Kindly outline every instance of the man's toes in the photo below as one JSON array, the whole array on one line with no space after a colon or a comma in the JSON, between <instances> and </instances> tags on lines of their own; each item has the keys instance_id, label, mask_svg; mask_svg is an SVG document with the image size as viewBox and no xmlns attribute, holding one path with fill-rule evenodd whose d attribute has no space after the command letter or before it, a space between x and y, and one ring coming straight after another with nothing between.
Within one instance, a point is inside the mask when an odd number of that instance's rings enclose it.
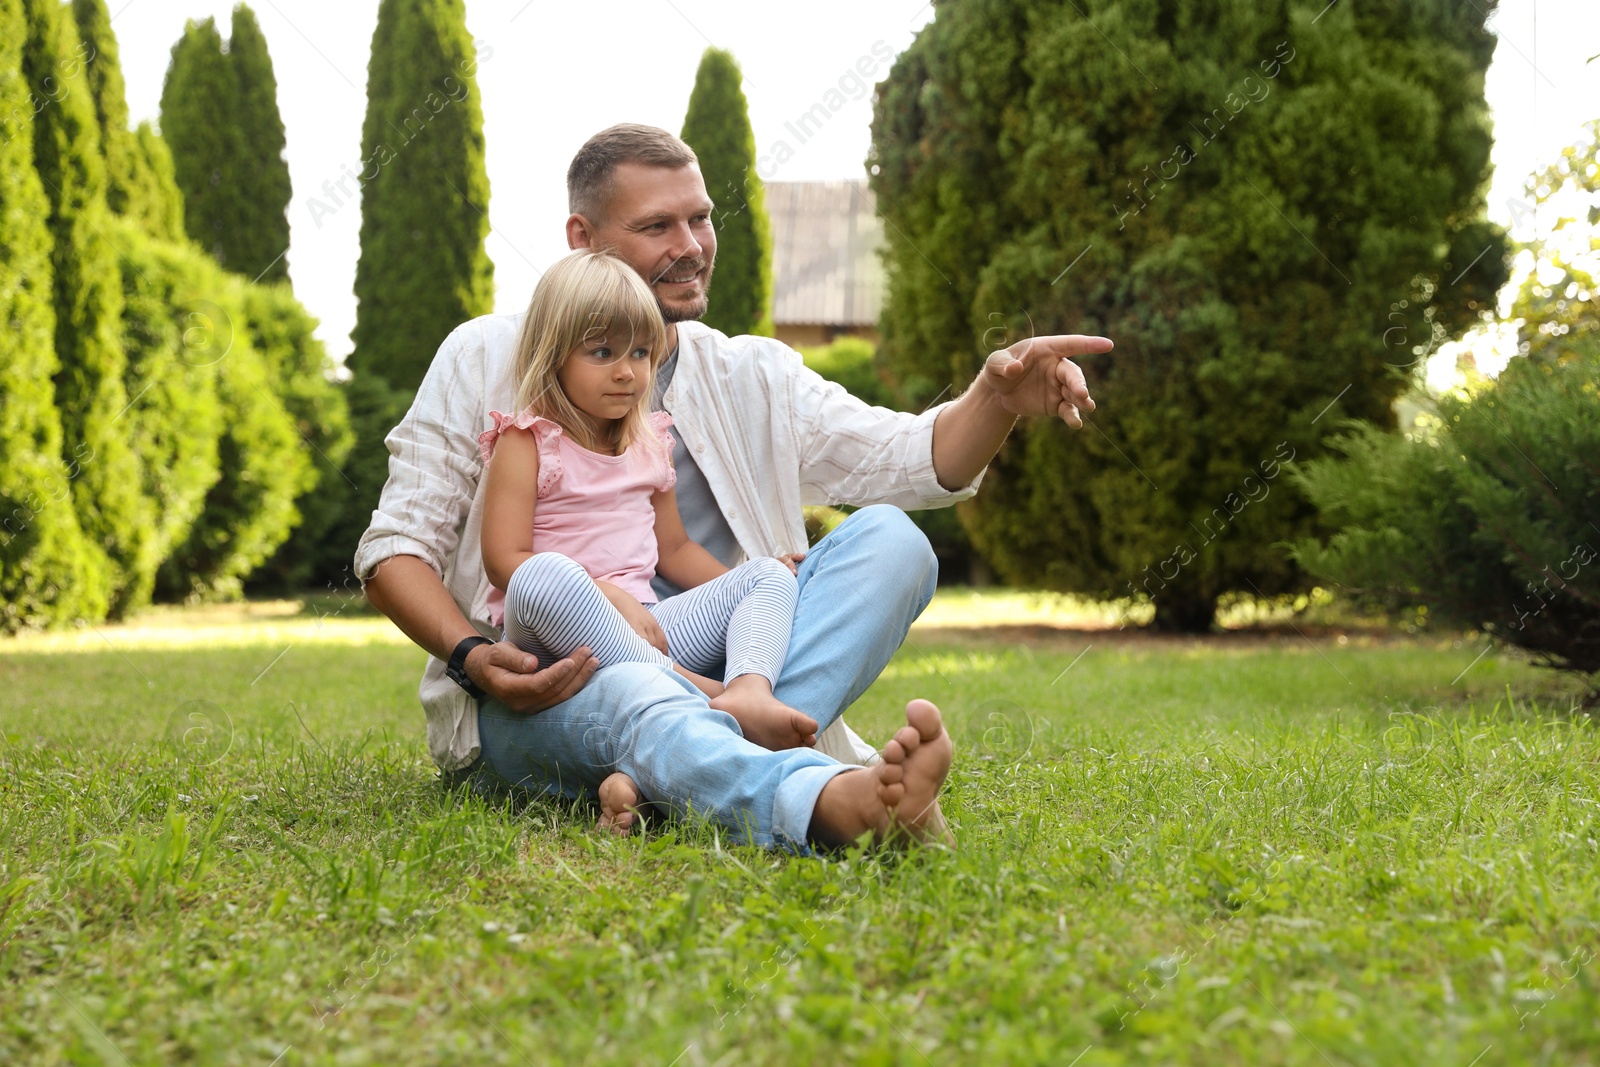
<instances>
[{"instance_id":1,"label":"man's toes","mask_svg":"<svg viewBox=\"0 0 1600 1067\"><path fill-rule=\"evenodd\" d=\"M880 780L877 791L879 802L889 809L895 809L902 803L905 797L905 786L900 783L886 783Z\"/></svg>"},{"instance_id":2,"label":"man's toes","mask_svg":"<svg viewBox=\"0 0 1600 1067\"><path fill-rule=\"evenodd\" d=\"M893 741L899 744L908 756L917 750L920 746L924 739L916 727L908 725L902 727L894 734Z\"/></svg>"},{"instance_id":3,"label":"man's toes","mask_svg":"<svg viewBox=\"0 0 1600 1067\"><path fill-rule=\"evenodd\" d=\"M938 708L931 702L924 699L913 699L906 707L907 724L915 728L921 739L931 741L938 737L943 729L942 718Z\"/></svg>"},{"instance_id":4,"label":"man's toes","mask_svg":"<svg viewBox=\"0 0 1600 1067\"><path fill-rule=\"evenodd\" d=\"M897 736L889 741L881 751L880 755L884 764L898 768L905 760L908 754L906 750L901 744Z\"/></svg>"}]
</instances>

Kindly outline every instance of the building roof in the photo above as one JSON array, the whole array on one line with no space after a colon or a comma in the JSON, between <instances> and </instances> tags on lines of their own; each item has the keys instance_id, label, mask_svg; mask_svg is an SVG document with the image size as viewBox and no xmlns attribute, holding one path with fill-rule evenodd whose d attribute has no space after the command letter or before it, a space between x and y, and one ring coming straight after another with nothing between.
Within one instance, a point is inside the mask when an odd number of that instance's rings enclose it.
<instances>
[{"instance_id":1,"label":"building roof","mask_svg":"<svg viewBox=\"0 0 1600 1067\"><path fill-rule=\"evenodd\" d=\"M772 182L765 185L765 203L770 218L773 247L773 323L780 325L876 326L882 299L883 271L878 252L882 244L882 225L875 213L875 200L865 180L817 182Z\"/></svg>"}]
</instances>

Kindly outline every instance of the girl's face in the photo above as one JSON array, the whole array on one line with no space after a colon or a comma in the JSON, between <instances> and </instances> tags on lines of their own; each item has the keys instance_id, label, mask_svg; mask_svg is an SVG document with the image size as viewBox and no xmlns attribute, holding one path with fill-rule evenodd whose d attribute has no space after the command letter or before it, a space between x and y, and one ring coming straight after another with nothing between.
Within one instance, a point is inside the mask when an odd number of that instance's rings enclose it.
<instances>
[{"instance_id":1,"label":"girl's face","mask_svg":"<svg viewBox=\"0 0 1600 1067\"><path fill-rule=\"evenodd\" d=\"M627 415L651 383L651 353L648 345L622 331L593 331L593 336L587 337L569 352L557 376L560 385L575 407L595 420L599 427Z\"/></svg>"}]
</instances>

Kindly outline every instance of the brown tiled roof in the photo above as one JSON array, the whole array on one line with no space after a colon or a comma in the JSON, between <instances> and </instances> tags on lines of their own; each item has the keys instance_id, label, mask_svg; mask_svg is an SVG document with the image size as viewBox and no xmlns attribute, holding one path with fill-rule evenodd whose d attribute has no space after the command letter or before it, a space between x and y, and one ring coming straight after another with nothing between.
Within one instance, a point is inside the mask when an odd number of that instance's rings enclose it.
<instances>
[{"instance_id":1,"label":"brown tiled roof","mask_svg":"<svg viewBox=\"0 0 1600 1067\"><path fill-rule=\"evenodd\" d=\"M782 325L876 326L882 296L883 270L877 253L882 244L882 225L875 213L875 200L865 180L819 182L772 182L765 185L765 200L770 219L773 244L773 322Z\"/></svg>"}]
</instances>

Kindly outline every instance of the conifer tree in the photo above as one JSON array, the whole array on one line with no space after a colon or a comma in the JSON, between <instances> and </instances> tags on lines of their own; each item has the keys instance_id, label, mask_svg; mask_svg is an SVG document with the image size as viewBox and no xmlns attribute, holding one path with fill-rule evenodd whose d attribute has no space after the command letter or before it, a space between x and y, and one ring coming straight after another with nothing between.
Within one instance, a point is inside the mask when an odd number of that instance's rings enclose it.
<instances>
[{"instance_id":1,"label":"conifer tree","mask_svg":"<svg viewBox=\"0 0 1600 1067\"><path fill-rule=\"evenodd\" d=\"M296 301L287 284L261 284L246 287L243 304L251 345L262 354L273 377L273 393L295 424L308 449L309 477L295 502L300 522L274 555L251 575L251 584L257 588L298 589L319 578L319 561L326 552L326 534L340 517L340 507L350 486L340 468L354 444L346 393L328 379L334 366L313 332L318 322ZM350 563L350 553L342 553L341 565Z\"/></svg>"},{"instance_id":2,"label":"conifer tree","mask_svg":"<svg viewBox=\"0 0 1600 1067\"><path fill-rule=\"evenodd\" d=\"M104 0L72 0L72 11L85 52L84 62L99 124L101 146L107 168L107 204L113 212L136 220L148 233L170 241L182 238L181 197L172 181L170 155L164 159L166 176L151 173L150 151L144 142L146 135L130 130L124 77L120 67L119 49Z\"/></svg>"},{"instance_id":3,"label":"conifer tree","mask_svg":"<svg viewBox=\"0 0 1600 1067\"><path fill-rule=\"evenodd\" d=\"M238 156L232 169L234 180L229 192L235 221L226 235L225 247L230 269L265 282L288 280L289 225L287 211L291 198L290 174L284 157L285 133L277 102L277 84L266 42L253 11L242 3L234 8L227 59L236 83L233 111Z\"/></svg>"},{"instance_id":4,"label":"conifer tree","mask_svg":"<svg viewBox=\"0 0 1600 1067\"><path fill-rule=\"evenodd\" d=\"M237 417L223 409L217 392L222 363L234 357L228 311L198 294L217 294L220 268L187 240L177 243L153 239L134 219L116 219L109 233L124 261L123 345L127 358L128 411L119 423L143 467L143 490L155 503L154 554L163 561L187 541L211 489L221 478L219 447L225 420ZM130 606L147 601L155 585L151 579L129 593Z\"/></svg>"},{"instance_id":5,"label":"conifer tree","mask_svg":"<svg viewBox=\"0 0 1600 1067\"><path fill-rule=\"evenodd\" d=\"M85 533L114 563L112 611L123 609L127 592L154 571L151 503L141 494L138 461L118 424L128 405L124 378L127 364L121 342L122 284L115 248L107 239L106 170L99 143L99 126L85 71L85 48L67 11L55 0L27 0L28 29L22 68L29 83L45 93L54 85L53 101L33 118L34 161L49 203L48 223L54 242L52 261L55 311L56 405L61 415L63 459L72 473L73 501Z\"/></svg>"},{"instance_id":6,"label":"conifer tree","mask_svg":"<svg viewBox=\"0 0 1600 1067\"><path fill-rule=\"evenodd\" d=\"M385 435L405 416L413 396L391 388L379 374L359 373L339 389L347 407L351 439L336 474L323 470L314 501L300 503L306 518L272 563L281 584L308 584L341 590L360 587L351 585L353 557L358 543L369 524L388 473L388 452L384 444Z\"/></svg>"},{"instance_id":7,"label":"conifer tree","mask_svg":"<svg viewBox=\"0 0 1600 1067\"><path fill-rule=\"evenodd\" d=\"M34 165L31 116L50 99L33 91L23 73L23 52L30 35L23 0L0 0L0 251L0 390L0 633L78 618L98 620L108 605L107 561L82 535L73 509L71 473L62 463L62 432L51 379L58 366L54 352L54 290L51 265L50 203Z\"/></svg>"},{"instance_id":8,"label":"conifer tree","mask_svg":"<svg viewBox=\"0 0 1600 1067\"><path fill-rule=\"evenodd\" d=\"M713 219L717 240L716 276L704 322L730 335L754 333L771 335L771 227L764 205L764 187L755 169L756 151L740 69L730 52L708 47L700 62L681 137L695 151L708 192L716 206Z\"/></svg>"},{"instance_id":9,"label":"conifer tree","mask_svg":"<svg viewBox=\"0 0 1600 1067\"><path fill-rule=\"evenodd\" d=\"M315 568L320 579L347 578L351 557L381 493L388 466L383 439L405 412L440 343L459 324L493 309L493 267L485 249L489 192L479 92L475 77L479 61L493 54L487 47L479 54L466 28L463 0L381 0L369 63L367 111L363 129L361 249L355 284L359 310L348 364L355 376L345 389L355 442L328 492L342 496L339 517L330 526Z\"/></svg>"},{"instance_id":10,"label":"conifer tree","mask_svg":"<svg viewBox=\"0 0 1600 1067\"><path fill-rule=\"evenodd\" d=\"M182 192L185 229L189 236L224 267L236 269L229 259L229 230L238 221L233 215L238 179L235 166L241 154L236 145L239 135L235 112L236 85L213 19L187 22L183 36L174 44L160 102L162 136L172 152L176 182Z\"/></svg>"},{"instance_id":11,"label":"conifer tree","mask_svg":"<svg viewBox=\"0 0 1600 1067\"><path fill-rule=\"evenodd\" d=\"M1487 314L1506 275L1505 236L1483 214L1491 140L1483 80L1496 40L1473 5L1220 5L1202 0L1143 5L1110 0L948 0L898 61L877 95L872 173L889 243L883 358L915 404L970 381L989 352L1033 334L1101 333L1118 348L1084 364L1098 408L1080 433L1043 418L1022 424L1002 452L965 517L977 545L1005 580L1097 595L1153 599L1158 628L1205 629L1224 593L1277 594L1307 581L1278 546L1309 532L1315 513L1281 475L1287 465L1317 455L1324 437L1349 416L1392 428L1391 402L1405 385L1393 339L1456 336Z\"/></svg>"},{"instance_id":12,"label":"conifer tree","mask_svg":"<svg viewBox=\"0 0 1600 1067\"><path fill-rule=\"evenodd\" d=\"M86 71L99 125L102 152L106 161L108 206L117 214L126 214L130 188L136 183L135 172L141 160L136 141L128 124L125 82L120 67L119 50L104 0L72 0L72 10L79 37L87 53Z\"/></svg>"},{"instance_id":13,"label":"conifer tree","mask_svg":"<svg viewBox=\"0 0 1600 1067\"><path fill-rule=\"evenodd\" d=\"M138 170L139 185L130 192L128 217L150 235L164 241L175 242L185 239L183 196L176 180L174 161L169 147L148 121L141 121L135 133L142 160Z\"/></svg>"},{"instance_id":14,"label":"conifer tree","mask_svg":"<svg viewBox=\"0 0 1600 1067\"><path fill-rule=\"evenodd\" d=\"M301 429L291 407L306 410L299 400L284 396L280 348L276 354L257 345L264 335L275 349L286 331L270 325L257 329L257 313L276 314L273 308L251 309L251 290L267 289L270 304L285 295L286 286L254 287L243 277L222 272L207 256L196 267L184 265L193 278L184 288L207 296L187 302L183 343L197 340L196 362L214 362L216 395L221 413L217 478L206 491L203 505L184 542L175 545L157 576L157 591L164 597L187 599L238 595L244 579L270 557L288 537L300 519L296 501L316 483L315 456L305 439L318 428ZM304 311L293 304L295 317L304 318ZM288 333L299 332L294 323L286 323Z\"/></svg>"},{"instance_id":15,"label":"conifer tree","mask_svg":"<svg viewBox=\"0 0 1600 1067\"><path fill-rule=\"evenodd\" d=\"M489 192L474 45L465 25L464 0L382 0L369 63L368 100L362 143L363 172L361 246L355 281L358 310L349 365L356 374L375 373L404 394L414 393L441 342L458 324L493 309L493 268L485 249ZM357 449L371 445L370 430Z\"/></svg>"}]
</instances>

